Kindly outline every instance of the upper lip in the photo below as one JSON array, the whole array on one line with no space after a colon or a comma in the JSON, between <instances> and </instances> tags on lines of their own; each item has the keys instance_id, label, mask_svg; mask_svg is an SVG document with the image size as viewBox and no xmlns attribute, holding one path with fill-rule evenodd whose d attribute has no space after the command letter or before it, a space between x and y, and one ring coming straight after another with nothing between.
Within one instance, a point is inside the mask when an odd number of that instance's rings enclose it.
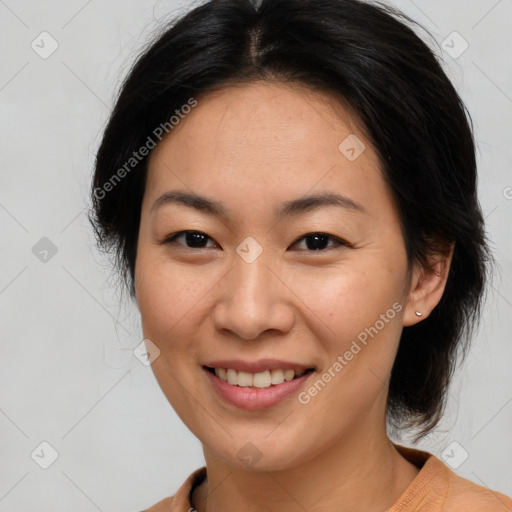
<instances>
[{"instance_id":1,"label":"upper lip","mask_svg":"<svg viewBox=\"0 0 512 512\"><path fill-rule=\"evenodd\" d=\"M259 373L268 370L282 369L283 370L291 369L296 370L307 370L314 367L311 365L304 365L304 364L287 361L272 359L263 359L256 361L246 361L238 359L232 359L228 360L219 360L207 362L204 366L215 368L233 369L238 371L242 371L252 373Z\"/></svg>"}]
</instances>

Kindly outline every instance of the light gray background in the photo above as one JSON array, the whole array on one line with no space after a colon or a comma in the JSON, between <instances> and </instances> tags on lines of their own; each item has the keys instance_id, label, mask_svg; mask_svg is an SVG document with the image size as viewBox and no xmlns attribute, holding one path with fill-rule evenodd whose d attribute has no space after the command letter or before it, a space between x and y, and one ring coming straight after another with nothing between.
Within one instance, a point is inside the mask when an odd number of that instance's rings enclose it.
<instances>
[{"instance_id":1,"label":"light gray background","mask_svg":"<svg viewBox=\"0 0 512 512\"><path fill-rule=\"evenodd\" d=\"M200 443L188 431L165 400L150 370L133 357L132 349L142 340L137 308L122 303L110 277L108 263L97 254L85 213L94 155L120 80L154 28L192 5L186 1L80 0L39 2L0 0L0 171L0 337L0 511L138 511L173 493L188 475L204 463ZM391 2L425 26L436 38L429 43L443 57L447 71L472 114L479 148L480 198L499 268L487 302L483 322L469 357L452 386L446 419L440 428L420 445L439 456L455 440L470 454L457 470L458 474L512 496L512 375L511 369L512 289L511 232L512 210L512 71L510 61L512 34L512 0L400 0ZM469 48L456 59L442 49L442 42L455 30L468 42ZM60 46L45 60L31 48L32 41L40 42L42 31L50 33ZM48 237L59 251L45 263L39 260L31 250L42 237ZM45 440L58 452L58 458L46 471L37 464L51 453L38 445ZM461 42L451 38L447 43L459 51Z\"/></svg>"}]
</instances>

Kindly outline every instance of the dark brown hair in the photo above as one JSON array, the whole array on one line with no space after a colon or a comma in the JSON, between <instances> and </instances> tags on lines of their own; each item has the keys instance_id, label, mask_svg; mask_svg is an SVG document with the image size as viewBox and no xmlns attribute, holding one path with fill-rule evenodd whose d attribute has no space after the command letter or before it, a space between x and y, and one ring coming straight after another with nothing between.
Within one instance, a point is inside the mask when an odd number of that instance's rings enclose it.
<instances>
[{"instance_id":1,"label":"dark brown hair","mask_svg":"<svg viewBox=\"0 0 512 512\"><path fill-rule=\"evenodd\" d=\"M219 86L259 80L302 84L311 88L332 91L356 110L381 160L383 173L392 189L399 208L409 264L427 261L427 256L449 242L455 242L454 254L444 294L436 308L418 324L404 328L391 377L388 398L388 418L394 426L419 427L421 437L436 425L444 409L447 388L459 355L464 355L480 315L491 255L487 243L483 219L477 196L477 172L471 118L433 52L412 29L413 21L391 8L356 0L211 0L201 4L166 27L142 53L124 81L99 147L91 192L92 208L89 215L100 248L115 253L115 265L133 298L134 294L134 274L141 205L145 184L147 157L139 154L130 167L125 167L136 151L187 102Z\"/></svg>"}]
</instances>

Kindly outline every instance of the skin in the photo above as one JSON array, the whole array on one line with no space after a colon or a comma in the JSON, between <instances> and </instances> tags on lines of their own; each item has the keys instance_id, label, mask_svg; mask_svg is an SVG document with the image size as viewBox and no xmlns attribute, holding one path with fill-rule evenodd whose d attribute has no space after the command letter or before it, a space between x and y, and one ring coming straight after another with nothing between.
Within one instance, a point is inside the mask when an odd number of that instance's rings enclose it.
<instances>
[{"instance_id":1,"label":"skin","mask_svg":"<svg viewBox=\"0 0 512 512\"><path fill-rule=\"evenodd\" d=\"M150 156L146 189L142 206L135 275L137 300L145 336L161 350L151 367L163 391L178 415L203 445L208 477L194 492L191 505L200 512L237 511L384 511L392 505L418 475L418 469L401 456L387 437L385 420L387 385L403 327L423 320L441 299L452 255L431 260L435 273L418 266L408 267L398 211L381 173L379 159L353 111L330 93L314 91L297 85L259 82L213 90L198 99L198 105L159 143ZM264 411L244 411L224 402L214 391L200 366L214 359L284 359L316 368L313 382L348 350L359 333L371 326L397 302L403 307L308 404L301 404L295 395ZM283 202L323 191L341 193L364 206L366 213L328 206L276 220L274 212ZM179 204L166 204L151 212L151 206L163 193L176 190L195 193L221 203L229 214L223 218ZM355 134L367 147L355 161L348 160L337 147L349 134ZM248 235L263 248L260 257L248 264L235 250ZM166 244L162 242L183 229L204 232L203 248L188 247L184 236ZM254 466L246 466L237 454L250 441L262 456ZM328 233L323 250L309 250L304 234ZM336 237L353 245L336 244Z\"/></svg>"}]
</instances>

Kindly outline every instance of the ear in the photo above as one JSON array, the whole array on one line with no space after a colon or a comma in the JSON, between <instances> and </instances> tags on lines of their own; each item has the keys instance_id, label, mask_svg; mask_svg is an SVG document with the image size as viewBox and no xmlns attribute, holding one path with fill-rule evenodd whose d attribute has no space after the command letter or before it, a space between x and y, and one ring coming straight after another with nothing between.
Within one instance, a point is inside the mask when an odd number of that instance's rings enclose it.
<instances>
[{"instance_id":1,"label":"ear","mask_svg":"<svg viewBox=\"0 0 512 512\"><path fill-rule=\"evenodd\" d=\"M409 326L420 322L427 317L440 301L444 291L448 277L454 250L455 242L451 242L445 249L428 256L428 266L418 264L413 268L412 276L403 319L403 326ZM416 311L420 312L421 316L416 315Z\"/></svg>"}]
</instances>

